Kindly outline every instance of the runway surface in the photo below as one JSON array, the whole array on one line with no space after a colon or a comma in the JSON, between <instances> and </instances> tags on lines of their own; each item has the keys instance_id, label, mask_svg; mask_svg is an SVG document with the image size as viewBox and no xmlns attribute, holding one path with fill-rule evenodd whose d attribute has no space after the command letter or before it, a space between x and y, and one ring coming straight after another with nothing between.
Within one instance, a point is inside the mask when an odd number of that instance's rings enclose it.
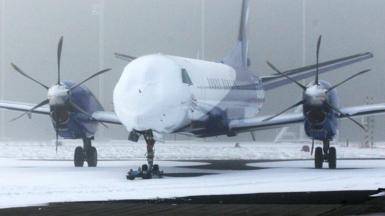
<instances>
[{"instance_id":1,"label":"runway surface","mask_svg":"<svg viewBox=\"0 0 385 216\"><path fill-rule=\"evenodd\" d=\"M159 164L166 174L164 178L147 180L137 179L133 181L126 180L125 175L128 169L137 167L143 161L100 161L97 168L74 168L71 161L0 159L0 208L40 205L48 203L84 201L143 200L156 200L168 198L199 197L203 195L217 195L221 197L225 195L261 194L301 192L338 191L368 191L365 197L379 189L385 187L385 160L366 159L362 160L338 160L338 169L334 170L326 169L319 170L313 169L313 160L275 161L254 161L232 160L210 161L159 161ZM250 198L255 201L258 198Z\"/></svg>"},{"instance_id":2,"label":"runway surface","mask_svg":"<svg viewBox=\"0 0 385 216\"><path fill-rule=\"evenodd\" d=\"M253 197L260 201L265 197L276 198L283 196L289 199L294 198L294 200L299 201L295 198L317 197L320 199L325 199L332 198L331 203L310 203L292 202L289 204L264 204L264 202L258 203L226 203L226 204L210 202L206 203L199 202L195 203L184 202L180 200L134 201L120 201L86 202L56 203L46 206L38 206L19 208L0 209L0 215L13 216L26 215L33 216L66 215L88 215L97 216L112 215L117 216L136 215L152 215L157 216L161 215L174 216L185 215L189 216L202 215L216 215L220 216L231 215L238 215L243 216L247 215L280 216L286 216L290 215L301 216L309 216L316 215L329 216L354 215L383 216L385 213L385 198L370 199L368 196L372 191L354 191L345 193L345 202L343 199L338 202L334 197L342 198L344 195L338 192L311 193L279 194L268 195L264 194L248 195L249 198ZM238 198L245 196L239 194ZM362 200L358 202L354 201L356 199ZM225 196L224 198L232 198Z\"/></svg>"}]
</instances>

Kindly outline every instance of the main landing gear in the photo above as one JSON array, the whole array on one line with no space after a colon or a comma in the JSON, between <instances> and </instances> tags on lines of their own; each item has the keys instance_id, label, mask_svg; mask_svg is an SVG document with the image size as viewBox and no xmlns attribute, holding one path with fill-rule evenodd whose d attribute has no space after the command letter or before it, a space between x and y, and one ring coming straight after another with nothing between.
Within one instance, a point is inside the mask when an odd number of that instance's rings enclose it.
<instances>
[{"instance_id":1,"label":"main landing gear","mask_svg":"<svg viewBox=\"0 0 385 216\"><path fill-rule=\"evenodd\" d=\"M75 167L83 167L85 161L87 161L88 167L96 167L97 165L97 151L95 147L93 147L91 142L92 138L83 138L83 147L80 146L76 147L74 154L74 163Z\"/></svg>"},{"instance_id":2,"label":"main landing gear","mask_svg":"<svg viewBox=\"0 0 385 216\"><path fill-rule=\"evenodd\" d=\"M154 163L154 158L155 154L154 149L155 142L152 131L146 131L143 135L147 145L147 155L146 153L147 160L147 164L144 164L135 171L131 169L129 171L126 176L127 180L133 180L137 177L140 177L144 179L150 179L155 177L157 178L161 178L163 177L163 173L164 172L159 169L159 165L155 164Z\"/></svg>"},{"instance_id":3,"label":"main landing gear","mask_svg":"<svg viewBox=\"0 0 385 216\"><path fill-rule=\"evenodd\" d=\"M323 162L328 162L329 168L331 169L335 169L336 167L336 151L335 147L330 147L330 141L328 140L324 140L323 143L323 148L319 147L318 146L315 150L315 168L320 169L322 168L323 164Z\"/></svg>"}]
</instances>

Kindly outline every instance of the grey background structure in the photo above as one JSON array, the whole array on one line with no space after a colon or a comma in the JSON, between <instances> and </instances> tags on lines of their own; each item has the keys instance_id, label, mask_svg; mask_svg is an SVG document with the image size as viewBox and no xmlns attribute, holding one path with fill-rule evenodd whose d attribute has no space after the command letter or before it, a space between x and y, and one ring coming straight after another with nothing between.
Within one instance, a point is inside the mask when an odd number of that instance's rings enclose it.
<instances>
[{"instance_id":1,"label":"grey background structure","mask_svg":"<svg viewBox=\"0 0 385 216\"><path fill-rule=\"evenodd\" d=\"M113 52L121 52L136 56L159 52L174 55L206 59L214 61L219 59L234 45L237 35L239 20L241 0L85 0L81 1L71 0L0 0L0 99L30 102L37 103L46 97L46 91L34 83L15 73L10 66L11 61L15 63L32 76L47 84L53 84L56 78L56 49L59 36L64 35L64 45L62 63L63 78L78 81L102 68L113 67L111 72L87 83L107 110L112 110L112 90L126 63L113 57ZM376 56L371 60L338 70L320 77L334 83L362 69L371 68L371 73L356 79L338 89L342 106L364 104L366 96L372 95L375 103L385 102L384 92L385 52L385 1L381 0L252 0L249 27L251 70L260 75L267 75L273 72L266 66L265 61L269 60L282 69L289 69L314 63L316 40L319 34L323 34L323 42L321 50L321 61L337 58L370 50ZM0 111L0 138L5 139L33 139L46 140L55 137L49 117L34 115L32 120L24 119L11 123L7 121L17 114L9 111ZM294 84L267 93L267 99L262 114L276 113L301 98L301 91ZM352 140L360 140L364 136L360 129L348 121L341 121L340 138L348 137ZM126 139L127 133L123 127L111 126L107 129L100 127L99 139ZM385 125L383 116L375 120L377 124L375 135L377 140L384 138ZM273 140L276 130L255 133L258 140ZM241 139L251 139L247 133Z\"/></svg>"}]
</instances>

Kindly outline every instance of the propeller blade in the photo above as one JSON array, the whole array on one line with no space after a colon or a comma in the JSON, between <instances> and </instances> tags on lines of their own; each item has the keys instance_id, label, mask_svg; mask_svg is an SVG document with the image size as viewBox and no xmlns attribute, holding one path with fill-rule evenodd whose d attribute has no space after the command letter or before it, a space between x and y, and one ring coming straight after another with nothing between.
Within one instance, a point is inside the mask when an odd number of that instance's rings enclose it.
<instances>
[{"instance_id":1,"label":"propeller blade","mask_svg":"<svg viewBox=\"0 0 385 216\"><path fill-rule=\"evenodd\" d=\"M313 155L314 147L314 139L312 139L311 153L311 155Z\"/></svg>"},{"instance_id":2,"label":"propeller blade","mask_svg":"<svg viewBox=\"0 0 385 216\"><path fill-rule=\"evenodd\" d=\"M256 141L256 138L254 132L250 132L251 137L254 142Z\"/></svg>"},{"instance_id":3,"label":"propeller blade","mask_svg":"<svg viewBox=\"0 0 385 216\"><path fill-rule=\"evenodd\" d=\"M111 70L111 68L107 68L109 69L105 69L98 72L89 77L81 82L71 87L69 90L70 91L76 88L89 80L93 78L102 74Z\"/></svg>"},{"instance_id":4,"label":"propeller blade","mask_svg":"<svg viewBox=\"0 0 385 216\"><path fill-rule=\"evenodd\" d=\"M59 143L59 132L56 124L55 129L55 150L56 154L57 154ZM52 106L52 109L54 110L52 110L55 116L56 115L58 115L56 111L56 107L54 106ZM56 116L57 119L58 116Z\"/></svg>"},{"instance_id":5,"label":"propeller blade","mask_svg":"<svg viewBox=\"0 0 385 216\"><path fill-rule=\"evenodd\" d=\"M58 71L57 84L60 84L61 78L61 56L62 52L63 40L63 36L61 36L60 40L59 40L57 52L57 57Z\"/></svg>"},{"instance_id":6,"label":"propeller blade","mask_svg":"<svg viewBox=\"0 0 385 216\"><path fill-rule=\"evenodd\" d=\"M40 107L49 103L49 100L47 99L43 101L33 107L29 110L14 118L9 121L11 122L16 121L18 119L26 115L30 115L34 110Z\"/></svg>"},{"instance_id":7,"label":"propeller blade","mask_svg":"<svg viewBox=\"0 0 385 216\"><path fill-rule=\"evenodd\" d=\"M122 60L129 62L130 62L136 59L137 57L132 56L120 53L114 53L115 57Z\"/></svg>"},{"instance_id":8,"label":"propeller blade","mask_svg":"<svg viewBox=\"0 0 385 216\"><path fill-rule=\"evenodd\" d=\"M361 71L349 77L343 81L333 86L326 91L326 93L327 93L343 84L352 79L356 77L366 73L370 71L371 71L371 69L367 69L362 71Z\"/></svg>"},{"instance_id":9,"label":"propeller blade","mask_svg":"<svg viewBox=\"0 0 385 216\"><path fill-rule=\"evenodd\" d=\"M283 76L289 80L296 84L301 88L304 90L306 90L306 87L302 84L295 80L289 76L287 74L283 73L279 70L272 64L268 61L267 62L268 66L278 73L279 74Z\"/></svg>"},{"instance_id":10,"label":"propeller blade","mask_svg":"<svg viewBox=\"0 0 385 216\"><path fill-rule=\"evenodd\" d=\"M31 80L40 85L46 89L47 89L48 91L49 87L45 85L41 82L35 79L23 72L20 68L15 65L16 64L11 63L11 65L15 71L16 71L25 77Z\"/></svg>"},{"instance_id":11,"label":"propeller blade","mask_svg":"<svg viewBox=\"0 0 385 216\"><path fill-rule=\"evenodd\" d=\"M59 138L58 131L59 130L55 129L56 135L55 148L56 154L57 154L59 142L58 139Z\"/></svg>"},{"instance_id":12,"label":"propeller blade","mask_svg":"<svg viewBox=\"0 0 385 216\"><path fill-rule=\"evenodd\" d=\"M91 119L93 118L92 115L87 112L76 104L71 101L70 102L71 106L79 112L80 112L85 115Z\"/></svg>"},{"instance_id":13,"label":"propeller blade","mask_svg":"<svg viewBox=\"0 0 385 216\"><path fill-rule=\"evenodd\" d=\"M71 106L77 110L78 111L85 115L91 120L95 120L93 116L74 103L71 100L70 102ZM105 123L101 122L98 121L98 123L102 124L105 128L109 128L108 127Z\"/></svg>"},{"instance_id":14,"label":"propeller blade","mask_svg":"<svg viewBox=\"0 0 385 216\"><path fill-rule=\"evenodd\" d=\"M302 100L300 101L284 110L277 114L268 118L267 118L262 121L268 121L286 112L291 109L300 105L304 103L304 100Z\"/></svg>"},{"instance_id":15,"label":"propeller blade","mask_svg":"<svg viewBox=\"0 0 385 216\"><path fill-rule=\"evenodd\" d=\"M315 84L318 85L319 85L319 55L321 42L322 36L321 34L318 39L317 45L316 56L316 69Z\"/></svg>"},{"instance_id":16,"label":"propeller blade","mask_svg":"<svg viewBox=\"0 0 385 216\"><path fill-rule=\"evenodd\" d=\"M340 115L346 117L353 122L358 126L365 131L367 131L367 129L360 123L348 115L343 113L343 112L338 109L339 108L334 107L328 103L325 104Z\"/></svg>"}]
</instances>

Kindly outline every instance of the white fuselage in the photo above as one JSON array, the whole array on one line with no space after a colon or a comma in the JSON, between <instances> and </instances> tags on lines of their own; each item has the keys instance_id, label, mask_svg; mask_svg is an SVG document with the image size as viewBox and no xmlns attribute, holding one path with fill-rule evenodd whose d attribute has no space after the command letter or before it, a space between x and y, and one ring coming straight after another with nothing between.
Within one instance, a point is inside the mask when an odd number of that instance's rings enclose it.
<instances>
[{"instance_id":1,"label":"white fuselage","mask_svg":"<svg viewBox=\"0 0 385 216\"><path fill-rule=\"evenodd\" d=\"M263 92L252 89L240 89L234 88L234 86L242 86L244 83L237 83L236 78L236 71L231 67L224 64L193 59L158 54L140 57L129 63L125 68L114 90L113 97L115 112L128 131L137 130L137 131L152 130L161 133L171 133L180 128L189 125L192 121L196 121L204 118L214 108L218 108L225 111L228 119L254 117L261 107L260 100L263 96ZM231 91L233 96L229 96ZM239 94L235 92L239 90Z\"/></svg>"}]
</instances>

